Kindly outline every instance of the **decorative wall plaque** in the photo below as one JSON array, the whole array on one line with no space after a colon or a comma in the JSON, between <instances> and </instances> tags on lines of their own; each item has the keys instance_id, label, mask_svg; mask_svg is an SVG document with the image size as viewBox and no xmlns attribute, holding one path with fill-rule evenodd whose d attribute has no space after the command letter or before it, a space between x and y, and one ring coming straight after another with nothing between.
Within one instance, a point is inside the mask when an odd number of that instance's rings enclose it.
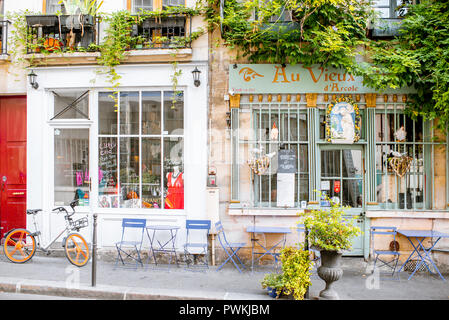
<instances>
[{"instance_id":1,"label":"decorative wall plaque","mask_svg":"<svg viewBox=\"0 0 449 320\"><path fill-rule=\"evenodd\" d=\"M334 100L327 106L326 113L326 140L331 143L348 143L348 144L356 142L360 139L361 131L361 117L358 105L349 97L341 97Z\"/></svg>"}]
</instances>

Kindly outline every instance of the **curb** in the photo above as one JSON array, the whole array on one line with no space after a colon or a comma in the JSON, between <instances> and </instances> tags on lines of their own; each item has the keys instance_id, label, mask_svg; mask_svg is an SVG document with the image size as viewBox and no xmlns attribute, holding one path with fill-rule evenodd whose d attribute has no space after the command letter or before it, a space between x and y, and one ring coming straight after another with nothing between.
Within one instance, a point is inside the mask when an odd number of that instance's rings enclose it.
<instances>
[{"instance_id":1,"label":"curb","mask_svg":"<svg viewBox=\"0 0 449 320\"><path fill-rule=\"evenodd\" d=\"M61 281L22 280L11 278L0 277L0 292L26 294L31 294L90 299L111 300L270 300L271 298L262 295L228 292L204 291L192 291L173 289L153 289L130 287L99 285L95 287L88 286L83 284L78 287L67 287L66 283Z\"/></svg>"}]
</instances>

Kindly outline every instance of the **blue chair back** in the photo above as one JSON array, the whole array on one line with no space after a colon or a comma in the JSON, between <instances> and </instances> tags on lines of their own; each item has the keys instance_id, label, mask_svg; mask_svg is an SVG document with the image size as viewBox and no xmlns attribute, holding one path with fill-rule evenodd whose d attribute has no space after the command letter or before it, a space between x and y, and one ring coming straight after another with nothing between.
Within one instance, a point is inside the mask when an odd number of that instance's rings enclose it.
<instances>
[{"instance_id":1,"label":"blue chair back","mask_svg":"<svg viewBox=\"0 0 449 320\"><path fill-rule=\"evenodd\" d=\"M121 241L123 241L125 233L125 230L128 228L136 228L141 229L141 240L140 240L142 243L143 239L144 232L146 225L146 219L139 219L127 218L123 218L122 221L122 234Z\"/></svg>"},{"instance_id":2,"label":"blue chair back","mask_svg":"<svg viewBox=\"0 0 449 320\"><path fill-rule=\"evenodd\" d=\"M205 235L206 237L207 238L203 240L207 243L207 239L211 225L211 221L209 220L186 220L186 223L187 237L186 241L189 242L189 237L191 229L192 230L204 230L206 231ZM200 232L196 232L197 235Z\"/></svg>"},{"instance_id":3,"label":"blue chair back","mask_svg":"<svg viewBox=\"0 0 449 320\"><path fill-rule=\"evenodd\" d=\"M219 221L215 223L215 230L216 228L218 238L221 245L223 248L226 244L226 246L229 246L229 244L226 238L221 221Z\"/></svg>"},{"instance_id":4,"label":"blue chair back","mask_svg":"<svg viewBox=\"0 0 449 320\"><path fill-rule=\"evenodd\" d=\"M187 230L192 229L205 229L209 230L211 226L211 221L209 220L186 220L186 228Z\"/></svg>"},{"instance_id":5,"label":"blue chair back","mask_svg":"<svg viewBox=\"0 0 449 320\"><path fill-rule=\"evenodd\" d=\"M370 227L371 239L371 243L374 250L374 235L393 235L393 241L396 241L397 227L385 226L374 226Z\"/></svg>"}]
</instances>

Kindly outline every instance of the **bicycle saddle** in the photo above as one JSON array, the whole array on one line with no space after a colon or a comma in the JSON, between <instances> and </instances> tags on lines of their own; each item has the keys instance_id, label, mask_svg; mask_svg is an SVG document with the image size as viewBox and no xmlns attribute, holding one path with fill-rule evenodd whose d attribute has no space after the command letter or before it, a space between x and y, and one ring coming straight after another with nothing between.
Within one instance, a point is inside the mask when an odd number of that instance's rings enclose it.
<instances>
[{"instance_id":1,"label":"bicycle saddle","mask_svg":"<svg viewBox=\"0 0 449 320\"><path fill-rule=\"evenodd\" d=\"M27 212L27 214L36 214L41 211L43 210L41 209L29 209L25 212Z\"/></svg>"}]
</instances>

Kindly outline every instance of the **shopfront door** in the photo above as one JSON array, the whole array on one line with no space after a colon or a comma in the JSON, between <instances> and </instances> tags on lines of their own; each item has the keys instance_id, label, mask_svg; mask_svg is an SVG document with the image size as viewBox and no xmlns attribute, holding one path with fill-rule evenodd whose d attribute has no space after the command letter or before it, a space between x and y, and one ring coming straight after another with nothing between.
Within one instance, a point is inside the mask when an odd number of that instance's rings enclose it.
<instances>
[{"instance_id":1,"label":"shopfront door","mask_svg":"<svg viewBox=\"0 0 449 320\"><path fill-rule=\"evenodd\" d=\"M322 194L325 194L334 201L350 207L347 213L348 217L357 217L357 224L363 231L365 222L364 216L365 172L365 159L363 146L345 145L327 145L321 147L320 154L320 171L319 169L320 182L319 186ZM364 252L364 236L360 235L353 240L353 246L351 251L345 252L345 255L358 256L362 256ZM324 201L321 205L327 205Z\"/></svg>"},{"instance_id":2,"label":"shopfront door","mask_svg":"<svg viewBox=\"0 0 449 320\"><path fill-rule=\"evenodd\" d=\"M0 239L8 231L14 228L26 228L26 175L27 171L26 154L26 96L12 96L10 97L0 97Z\"/></svg>"}]
</instances>

